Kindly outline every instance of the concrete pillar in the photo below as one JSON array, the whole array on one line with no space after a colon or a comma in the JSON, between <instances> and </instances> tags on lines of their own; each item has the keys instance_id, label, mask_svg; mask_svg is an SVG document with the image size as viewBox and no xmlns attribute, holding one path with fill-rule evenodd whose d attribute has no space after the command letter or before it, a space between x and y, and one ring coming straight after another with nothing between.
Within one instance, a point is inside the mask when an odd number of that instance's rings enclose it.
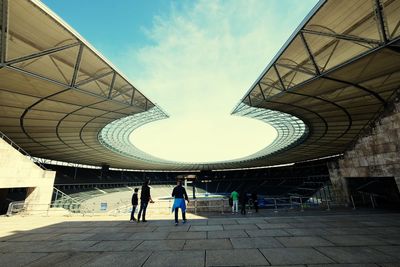
<instances>
[{"instance_id":1,"label":"concrete pillar","mask_svg":"<svg viewBox=\"0 0 400 267\"><path fill-rule=\"evenodd\" d=\"M329 162L328 165L327 163L330 176L330 178L332 186L332 194L335 201L341 203L348 205L350 202L350 198L349 191L346 179L343 176L340 170L339 163L336 161L333 162Z\"/></svg>"},{"instance_id":2,"label":"concrete pillar","mask_svg":"<svg viewBox=\"0 0 400 267\"><path fill-rule=\"evenodd\" d=\"M28 188L25 203L30 210L42 210L50 204L52 195L55 176L55 172L53 171L43 170L28 158L15 149L9 144L2 139L0 139L0 188Z\"/></svg>"}]
</instances>

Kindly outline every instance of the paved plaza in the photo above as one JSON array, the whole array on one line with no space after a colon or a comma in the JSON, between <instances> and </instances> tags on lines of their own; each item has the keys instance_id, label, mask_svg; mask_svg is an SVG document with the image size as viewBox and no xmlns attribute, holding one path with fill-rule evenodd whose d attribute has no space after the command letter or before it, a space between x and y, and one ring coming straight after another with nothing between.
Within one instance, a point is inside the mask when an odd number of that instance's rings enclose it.
<instances>
[{"instance_id":1,"label":"paved plaza","mask_svg":"<svg viewBox=\"0 0 400 267\"><path fill-rule=\"evenodd\" d=\"M88 217L0 217L0 266L165 266L327 266L380 267L400 266L400 214L379 213L345 212L339 213L331 212L274 214L265 211L257 216L251 214L246 217L228 214L219 216L201 216L189 215L190 221L186 225L173 226L172 216L152 218L146 223L130 223L123 217L98 216Z\"/></svg>"}]
</instances>

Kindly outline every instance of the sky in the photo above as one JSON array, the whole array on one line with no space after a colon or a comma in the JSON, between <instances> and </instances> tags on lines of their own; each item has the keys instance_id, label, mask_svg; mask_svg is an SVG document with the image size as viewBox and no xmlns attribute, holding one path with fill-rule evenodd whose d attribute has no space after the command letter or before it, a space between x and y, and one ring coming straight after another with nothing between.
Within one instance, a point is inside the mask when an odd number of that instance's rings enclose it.
<instances>
[{"instance_id":1,"label":"sky","mask_svg":"<svg viewBox=\"0 0 400 267\"><path fill-rule=\"evenodd\" d=\"M124 0L113 1L105 0L42 0L49 7L77 31L129 78L133 85L154 103L167 112L170 118L145 125L134 131L131 136L132 143L140 149L153 155L164 159L183 162L212 162L236 159L255 153L271 143L276 136L276 131L270 126L254 119L232 116L231 112L299 24L318 1L314 0L217 0L177 1L155 0L150 1Z\"/></svg>"}]
</instances>

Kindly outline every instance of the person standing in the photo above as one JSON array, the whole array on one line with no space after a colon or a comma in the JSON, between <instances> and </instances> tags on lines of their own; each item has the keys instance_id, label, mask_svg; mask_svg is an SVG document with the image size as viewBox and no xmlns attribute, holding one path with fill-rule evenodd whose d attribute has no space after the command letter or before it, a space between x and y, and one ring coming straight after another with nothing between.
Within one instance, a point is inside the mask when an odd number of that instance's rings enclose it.
<instances>
[{"instance_id":1,"label":"person standing","mask_svg":"<svg viewBox=\"0 0 400 267\"><path fill-rule=\"evenodd\" d=\"M142 222L147 222L146 219L146 210L149 202L152 203L154 202L151 197L150 192L150 188L149 186L150 180L146 180L142 186L141 191L141 195L140 200L141 198L140 209L138 214L138 218L137 222L139 223L142 215Z\"/></svg>"},{"instance_id":2,"label":"person standing","mask_svg":"<svg viewBox=\"0 0 400 267\"><path fill-rule=\"evenodd\" d=\"M248 201L247 193L244 191L243 190L240 194L240 198L239 199L241 207L241 213L242 215L246 215L246 205Z\"/></svg>"},{"instance_id":3,"label":"person standing","mask_svg":"<svg viewBox=\"0 0 400 267\"><path fill-rule=\"evenodd\" d=\"M256 192L253 192L251 196L253 204L253 206L255 210L256 213L258 213L258 197Z\"/></svg>"},{"instance_id":4,"label":"person standing","mask_svg":"<svg viewBox=\"0 0 400 267\"><path fill-rule=\"evenodd\" d=\"M189 204L189 199L185 189L182 185L182 181L180 180L179 179L177 186L173 189L172 193L172 197L174 197L174 201L172 209L172 212L175 212L175 225L178 225L178 209L181 208L182 214L183 223L186 223L186 206L185 199Z\"/></svg>"},{"instance_id":5,"label":"person standing","mask_svg":"<svg viewBox=\"0 0 400 267\"><path fill-rule=\"evenodd\" d=\"M234 212L238 213L238 205L239 195L237 191L236 193L235 189L231 194L232 202L232 214L236 213Z\"/></svg>"},{"instance_id":6,"label":"person standing","mask_svg":"<svg viewBox=\"0 0 400 267\"><path fill-rule=\"evenodd\" d=\"M138 188L135 188L134 190L134 194L132 195L132 199L131 201L132 205L132 209L130 218L130 222L134 222L136 219L134 218L134 214L136 210L138 203Z\"/></svg>"}]
</instances>

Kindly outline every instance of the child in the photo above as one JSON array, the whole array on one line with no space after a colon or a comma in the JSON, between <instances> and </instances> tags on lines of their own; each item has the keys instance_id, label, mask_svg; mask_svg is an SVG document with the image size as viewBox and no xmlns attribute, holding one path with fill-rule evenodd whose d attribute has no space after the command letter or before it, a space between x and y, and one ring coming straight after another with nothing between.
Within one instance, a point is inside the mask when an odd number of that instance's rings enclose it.
<instances>
[{"instance_id":1,"label":"child","mask_svg":"<svg viewBox=\"0 0 400 267\"><path fill-rule=\"evenodd\" d=\"M137 206L138 204L138 188L135 188L134 190L134 194L132 196L132 210L130 220L130 222L133 222L137 220L134 218L134 214Z\"/></svg>"}]
</instances>

